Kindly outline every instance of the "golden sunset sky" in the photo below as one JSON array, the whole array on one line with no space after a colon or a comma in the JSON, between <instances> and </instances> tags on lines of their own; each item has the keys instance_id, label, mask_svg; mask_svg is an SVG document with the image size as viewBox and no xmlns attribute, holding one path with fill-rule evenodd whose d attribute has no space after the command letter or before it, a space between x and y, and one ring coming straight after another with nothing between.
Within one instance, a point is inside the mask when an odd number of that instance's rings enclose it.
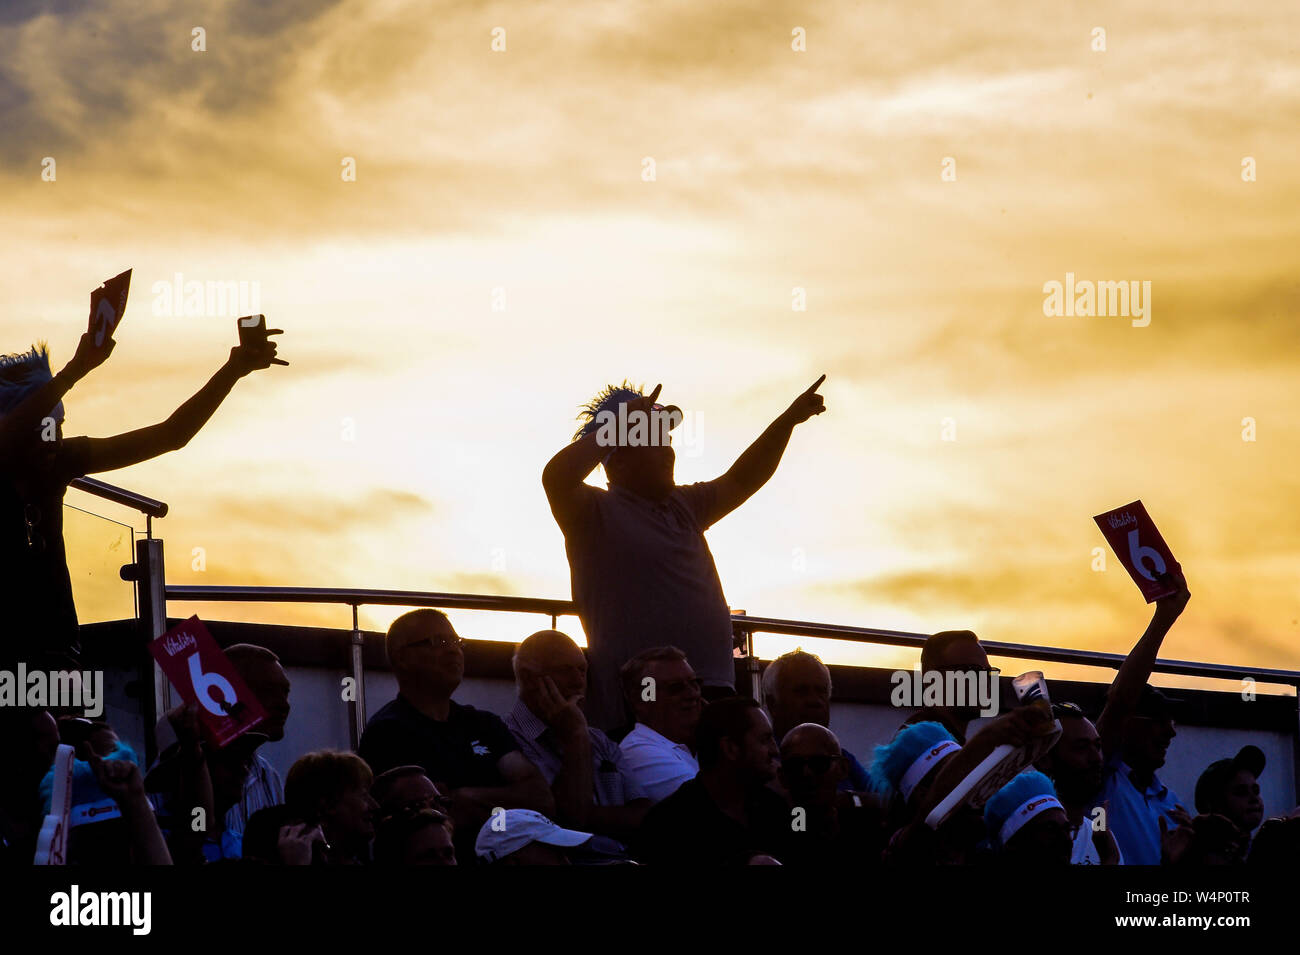
<instances>
[{"instance_id":1,"label":"golden sunset sky","mask_svg":"<svg viewBox=\"0 0 1300 955\"><path fill-rule=\"evenodd\" d=\"M1293 3L1194 3L632 3L222 2L203 4L21 0L0 6L0 183L4 211L0 352L47 340L60 368L85 328L89 290L129 266L135 278L114 356L68 396L66 434L106 435L160 421L214 373L235 341L235 314L167 315L155 282L253 282L289 365L250 375L185 450L99 477L170 503L160 522L170 583L363 587L569 597L568 564L540 484L541 467L574 433L576 408L607 382L642 381L694 416L693 433L678 442L678 482L713 479L821 372L828 411L797 429L776 478L708 535L731 606L759 615L918 631L969 627L986 639L1126 652L1151 614L1109 549L1105 572L1093 571L1097 513L1141 498L1182 564L1194 596L1163 657L1300 669L1300 428L1295 403L1300 365L1299 80ZM1044 316L1045 282L1150 281L1152 318ZM171 614L348 626L346 608L172 604ZM69 517L72 566L117 569L112 524ZM521 638L544 621L460 615L463 635ZM118 617L123 583L110 599L79 573L82 620ZM912 662L914 653L867 654L803 641L833 662ZM66 503L144 527L130 512L72 490ZM376 607L361 622L381 629L401 610Z\"/></svg>"}]
</instances>

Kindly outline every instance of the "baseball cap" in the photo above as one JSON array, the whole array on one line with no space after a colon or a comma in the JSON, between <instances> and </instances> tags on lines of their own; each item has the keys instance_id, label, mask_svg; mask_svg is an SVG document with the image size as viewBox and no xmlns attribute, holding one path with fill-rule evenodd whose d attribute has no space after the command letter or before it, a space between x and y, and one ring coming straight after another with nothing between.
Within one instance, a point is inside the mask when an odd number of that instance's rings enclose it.
<instances>
[{"instance_id":1,"label":"baseball cap","mask_svg":"<svg viewBox=\"0 0 1300 955\"><path fill-rule=\"evenodd\" d=\"M1209 765L1202 773L1196 784L1194 798L1197 813L1209 813L1213 811L1213 805L1223 789L1237 772L1244 769L1257 778L1262 774L1266 761L1263 751L1256 746L1248 744L1240 749L1234 757L1217 760Z\"/></svg>"},{"instance_id":2,"label":"baseball cap","mask_svg":"<svg viewBox=\"0 0 1300 955\"><path fill-rule=\"evenodd\" d=\"M593 838L593 834L562 828L540 813L524 809L508 809L501 813L495 813L481 828L476 839L475 848L476 855L488 862L496 862L534 842L541 842L548 845L569 848L584 844Z\"/></svg>"},{"instance_id":3,"label":"baseball cap","mask_svg":"<svg viewBox=\"0 0 1300 955\"><path fill-rule=\"evenodd\" d=\"M1169 696L1153 686L1145 684L1142 688L1133 715L1157 719L1172 718L1173 714L1172 706L1183 701Z\"/></svg>"}]
</instances>

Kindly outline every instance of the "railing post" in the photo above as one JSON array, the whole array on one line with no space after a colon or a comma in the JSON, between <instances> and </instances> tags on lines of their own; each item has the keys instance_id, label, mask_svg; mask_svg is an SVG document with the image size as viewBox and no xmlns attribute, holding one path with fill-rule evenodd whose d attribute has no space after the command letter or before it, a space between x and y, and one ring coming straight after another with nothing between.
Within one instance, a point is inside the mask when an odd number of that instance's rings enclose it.
<instances>
[{"instance_id":1,"label":"railing post","mask_svg":"<svg viewBox=\"0 0 1300 955\"><path fill-rule=\"evenodd\" d=\"M364 634L359 630L358 617L358 605L353 603L353 628L351 636L351 663L353 683L353 696L350 709L350 732L353 751L359 749L360 739L365 727L366 718L365 680L363 654L364 646Z\"/></svg>"},{"instance_id":2,"label":"railing post","mask_svg":"<svg viewBox=\"0 0 1300 955\"><path fill-rule=\"evenodd\" d=\"M136 542L136 564L123 566L121 577L136 584L139 613L137 620L139 638L137 671L143 722L146 766L157 757L155 726L160 714L167 712L173 705L170 683L149 652L148 644L166 631L166 597L163 543L161 539L147 538Z\"/></svg>"}]
</instances>

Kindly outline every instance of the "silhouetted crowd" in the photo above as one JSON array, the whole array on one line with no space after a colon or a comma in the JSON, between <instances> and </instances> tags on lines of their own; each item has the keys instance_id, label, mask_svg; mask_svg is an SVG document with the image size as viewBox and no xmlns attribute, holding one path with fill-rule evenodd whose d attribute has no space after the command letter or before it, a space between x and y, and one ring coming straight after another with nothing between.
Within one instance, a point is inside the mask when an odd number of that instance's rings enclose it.
<instances>
[{"instance_id":1,"label":"silhouetted crowd","mask_svg":"<svg viewBox=\"0 0 1300 955\"><path fill-rule=\"evenodd\" d=\"M1175 732L1170 701L1148 683L1161 643L1191 596L1180 574L1116 676L1100 714L1040 698L973 726L981 708L968 699L945 698L920 708L861 760L843 748L830 726L831 676L818 657L798 650L767 665L761 702L735 693L731 614L703 532L759 490L774 474L796 426L823 412L821 377L770 424L725 473L713 481L677 486L670 433L683 419L680 410L627 385L607 388L584 409L584 426L543 469L542 484L566 547L574 598L589 642L587 652L558 630L542 630L522 640L513 660L518 700L504 717L453 699L464 677L463 642L446 616L429 608L403 614L388 629L385 648L400 691L366 723L357 752L318 751L298 757L283 779L257 749L284 738L291 684L275 653L246 643L226 648L226 655L268 716L224 748L206 737L193 704L162 715L155 728L159 757L146 771L109 723L35 707L0 707L0 728L12 769L0 778L0 853L7 864L30 865L55 787L52 767L59 742L75 747L68 856L72 863L331 865L493 864L846 865L889 868L942 865L1300 863L1300 813L1266 820L1258 783L1266 758L1254 745L1210 761L1189 804L1158 777ZM125 466L184 446L211 416L240 377L279 362L272 343L241 345L205 387L160 425L106 439L62 438L62 396L112 350L84 337L73 362L53 376L43 349L0 359L0 579L15 628L9 647L56 670L75 665L81 652L59 516L65 489L76 476ZM922 651L921 672L977 678L995 674L977 637L966 630L930 636ZM605 468L608 490L586 483L597 465ZM987 773L988 766L1013 766L1006 778Z\"/></svg>"}]
</instances>

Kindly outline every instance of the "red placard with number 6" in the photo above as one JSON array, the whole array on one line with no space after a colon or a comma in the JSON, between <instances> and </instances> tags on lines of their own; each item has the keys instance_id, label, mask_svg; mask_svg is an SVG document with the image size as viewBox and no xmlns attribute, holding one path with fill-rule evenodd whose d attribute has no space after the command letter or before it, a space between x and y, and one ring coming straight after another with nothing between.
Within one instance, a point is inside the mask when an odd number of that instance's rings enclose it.
<instances>
[{"instance_id":1,"label":"red placard with number 6","mask_svg":"<svg viewBox=\"0 0 1300 955\"><path fill-rule=\"evenodd\" d=\"M265 712L199 618L193 616L150 643L149 649L170 681L187 703L197 703L201 721L219 747L223 747L265 719Z\"/></svg>"},{"instance_id":2,"label":"red placard with number 6","mask_svg":"<svg viewBox=\"0 0 1300 955\"><path fill-rule=\"evenodd\" d=\"M1179 585L1173 580L1163 584L1158 579L1167 573L1177 577L1180 567L1139 499L1130 504L1096 516L1094 520L1123 565L1140 589L1146 601L1150 603L1178 591Z\"/></svg>"}]
</instances>

